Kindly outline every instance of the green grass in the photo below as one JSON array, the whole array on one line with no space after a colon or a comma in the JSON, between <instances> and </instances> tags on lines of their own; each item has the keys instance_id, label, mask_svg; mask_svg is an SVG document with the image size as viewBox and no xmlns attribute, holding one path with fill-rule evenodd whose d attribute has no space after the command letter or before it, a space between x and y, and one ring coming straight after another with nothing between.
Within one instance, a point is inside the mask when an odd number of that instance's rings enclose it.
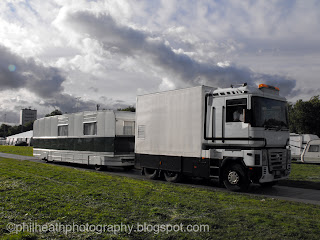
<instances>
[{"instance_id":1,"label":"green grass","mask_svg":"<svg viewBox=\"0 0 320 240\"><path fill-rule=\"evenodd\" d=\"M254 197L228 192L223 192L197 188L158 181L148 181L108 175L108 174L48 164L0 158L0 234L3 239L151 239L312 239L318 239L320 234L320 206L283 201L269 198ZM60 233L9 233L6 229L6 225L10 222L17 224L87 224L133 224L135 227L137 223L182 225L197 224L209 225L210 232L174 232L153 234L155 232L134 232L130 235L124 232L99 234L90 232Z\"/></svg>"},{"instance_id":2,"label":"green grass","mask_svg":"<svg viewBox=\"0 0 320 240\"><path fill-rule=\"evenodd\" d=\"M306 181L320 183L320 165L308 164L292 164L292 170L288 180L297 181ZM33 156L33 148L31 147L9 146L1 146L0 144L0 152L14 154L28 156Z\"/></svg>"},{"instance_id":3,"label":"green grass","mask_svg":"<svg viewBox=\"0 0 320 240\"><path fill-rule=\"evenodd\" d=\"M291 164L292 168L291 173L289 177L289 180L298 181L307 181L320 183L320 165L310 164Z\"/></svg>"},{"instance_id":4,"label":"green grass","mask_svg":"<svg viewBox=\"0 0 320 240\"><path fill-rule=\"evenodd\" d=\"M294 187L301 187L306 188L319 189L320 191L320 165L308 164L298 164L294 163L293 165L292 163L292 170L290 175L288 179L282 181L278 184L282 185ZM1 146L0 144L0 152L15 154L27 156L32 156L33 154L33 148L31 147L9 146Z\"/></svg>"},{"instance_id":5,"label":"green grass","mask_svg":"<svg viewBox=\"0 0 320 240\"><path fill-rule=\"evenodd\" d=\"M10 146L0 145L0 152L12 154L22 155L27 156L33 156L33 147L25 146Z\"/></svg>"}]
</instances>

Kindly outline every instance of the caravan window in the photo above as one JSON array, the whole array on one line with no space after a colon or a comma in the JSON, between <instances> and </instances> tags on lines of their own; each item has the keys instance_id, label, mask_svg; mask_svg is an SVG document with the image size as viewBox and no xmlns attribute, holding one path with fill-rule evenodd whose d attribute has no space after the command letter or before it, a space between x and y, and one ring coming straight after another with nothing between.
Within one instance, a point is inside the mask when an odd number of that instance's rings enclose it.
<instances>
[{"instance_id":1,"label":"caravan window","mask_svg":"<svg viewBox=\"0 0 320 240\"><path fill-rule=\"evenodd\" d=\"M93 123L84 123L84 126L83 131L84 135L97 135L97 123L95 122L91 122Z\"/></svg>"},{"instance_id":2,"label":"caravan window","mask_svg":"<svg viewBox=\"0 0 320 240\"><path fill-rule=\"evenodd\" d=\"M64 125L62 126L58 126L58 136L68 136L68 125Z\"/></svg>"},{"instance_id":3,"label":"caravan window","mask_svg":"<svg viewBox=\"0 0 320 240\"><path fill-rule=\"evenodd\" d=\"M319 152L319 145L310 145L308 151L309 152Z\"/></svg>"},{"instance_id":4,"label":"caravan window","mask_svg":"<svg viewBox=\"0 0 320 240\"><path fill-rule=\"evenodd\" d=\"M134 135L134 121L124 121L123 132L124 135Z\"/></svg>"}]
</instances>

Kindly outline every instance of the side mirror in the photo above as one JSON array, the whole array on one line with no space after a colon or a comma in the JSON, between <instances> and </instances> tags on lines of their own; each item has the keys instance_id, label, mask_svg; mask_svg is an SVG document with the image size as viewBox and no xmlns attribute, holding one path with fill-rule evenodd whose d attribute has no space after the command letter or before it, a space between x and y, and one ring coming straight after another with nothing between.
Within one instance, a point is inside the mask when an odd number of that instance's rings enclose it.
<instances>
[{"instance_id":1,"label":"side mirror","mask_svg":"<svg viewBox=\"0 0 320 240\"><path fill-rule=\"evenodd\" d=\"M243 109L244 115L244 123L251 123L252 116L252 112L251 109Z\"/></svg>"}]
</instances>

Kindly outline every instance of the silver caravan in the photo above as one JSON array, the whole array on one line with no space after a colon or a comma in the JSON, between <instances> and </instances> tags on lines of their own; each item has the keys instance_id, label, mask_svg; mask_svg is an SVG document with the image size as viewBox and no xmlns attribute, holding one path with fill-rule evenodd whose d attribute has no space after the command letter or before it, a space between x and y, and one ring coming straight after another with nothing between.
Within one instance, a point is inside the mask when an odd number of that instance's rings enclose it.
<instances>
[{"instance_id":1,"label":"silver caravan","mask_svg":"<svg viewBox=\"0 0 320 240\"><path fill-rule=\"evenodd\" d=\"M92 165L98 168L102 166L109 166L130 167L134 166L134 143L135 113L120 111L109 111L104 111L84 112L47 117L34 121L33 155L39 158L49 161L65 162Z\"/></svg>"},{"instance_id":2,"label":"silver caravan","mask_svg":"<svg viewBox=\"0 0 320 240\"><path fill-rule=\"evenodd\" d=\"M306 163L320 163L320 139L316 139L308 142L301 155L301 162Z\"/></svg>"},{"instance_id":3,"label":"silver caravan","mask_svg":"<svg viewBox=\"0 0 320 240\"><path fill-rule=\"evenodd\" d=\"M220 89L203 86L144 95L137 97L136 114L136 132L135 137L136 167L143 169L144 174L149 178L155 179L163 175L167 181L175 182L179 180L182 175L212 179L217 179L224 184L230 190L237 191L246 190L251 181L263 185L273 185L277 181L288 177L291 167L290 151L288 147L289 135L286 100L279 95L279 89L262 83L258 88L253 88L243 84L243 86Z\"/></svg>"}]
</instances>

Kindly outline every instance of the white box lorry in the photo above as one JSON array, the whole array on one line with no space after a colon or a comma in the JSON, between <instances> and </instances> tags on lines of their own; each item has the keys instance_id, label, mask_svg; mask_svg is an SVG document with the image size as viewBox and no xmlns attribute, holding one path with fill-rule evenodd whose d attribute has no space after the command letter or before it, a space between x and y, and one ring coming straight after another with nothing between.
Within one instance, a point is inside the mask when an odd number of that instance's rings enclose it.
<instances>
[{"instance_id":1,"label":"white box lorry","mask_svg":"<svg viewBox=\"0 0 320 240\"><path fill-rule=\"evenodd\" d=\"M251 182L258 183L262 185L272 185L279 180L287 178L290 172L291 166L290 151L288 147L289 141L289 135L286 99L280 96L278 88L262 84L257 89L243 84L242 86L220 89L204 86L162 92L138 96L136 104L135 163L136 167L141 169L148 178L155 179L163 174L167 181L175 182L179 181L182 175L220 180L229 190L236 191L246 190Z\"/></svg>"}]
</instances>

